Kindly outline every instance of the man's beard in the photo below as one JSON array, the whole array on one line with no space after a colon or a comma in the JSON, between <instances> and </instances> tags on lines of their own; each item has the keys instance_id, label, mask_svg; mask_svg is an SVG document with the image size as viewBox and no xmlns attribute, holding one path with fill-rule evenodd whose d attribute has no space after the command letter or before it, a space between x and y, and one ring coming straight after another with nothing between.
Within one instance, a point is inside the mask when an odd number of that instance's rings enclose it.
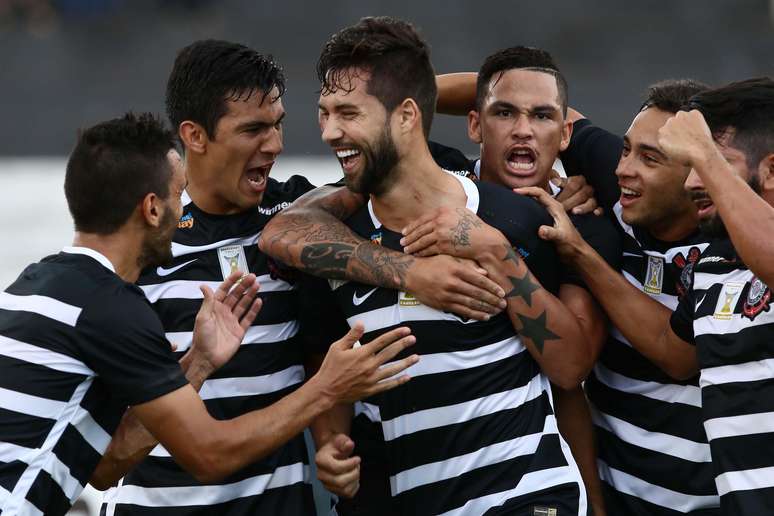
<instances>
[{"instance_id":1,"label":"man's beard","mask_svg":"<svg viewBox=\"0 0 774 516\"><path fill-rule=\"evenodd\" d=\"M161 219L159 227L147 232L143 240L140 256L138 258L138 264L140 268L153 267L169 263L173 257L171 249L171 243L177 224L177 219L172 209L167 207Z\"/></svg>"},{"instance_id":2,"label":"man's beard","mask_svg":"<svg viewBox=\"0 0 774 516\"><path fill-rule=\"evenodd\" d=\"M698 224L700 232L704 235L713 239L728 239L729 235L726 227L716 208L715 212L710 218L704 219L700 219ZM756 194L760 195L762 191L758 174L755 171L747 182L747 183ZM692 195L692 199L706 197L706 193L702 192L697 195Z\"/></svg>"},{"instance_id":3,"label":"man's beard","mask_svg":"<svg viewBox=\"0 0 774 516\"><path fill-rule=\"evenodd\" d=\"M387 191L394 179L394 169L398 162L398 154L393 140L389 131L389 126L385 126L378 139L372 147L362 148L362 153L365 160L363 172L357 183L347 183L348 187L355 192L365 194L381 195Z\"/></svg>"}]
</instances>

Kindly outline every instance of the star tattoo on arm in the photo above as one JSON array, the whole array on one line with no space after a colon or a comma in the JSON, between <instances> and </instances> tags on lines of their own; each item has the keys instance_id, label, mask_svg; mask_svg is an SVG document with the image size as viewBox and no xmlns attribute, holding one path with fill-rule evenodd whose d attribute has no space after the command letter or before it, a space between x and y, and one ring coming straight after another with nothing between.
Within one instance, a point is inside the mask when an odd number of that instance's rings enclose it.
<instances>
[{"instance_id":1,"label":"star tattoo on arm","mask_svg":"<svg viewBox=\"0 0 774 516\"><path fill-rule=\"evenodd\" d=\"M524 337L531 339L540 354L542 354L546 340L558 340L560 337L549 330L546 325L546 321L547 315L545 311L534 319L520 314L518 317L523 326L519 333Z\"/></svg>"},{"instance_id":2,"label":"star tattoo on arm","mask_svg":"<svg viewBox=\"0 0 774 516\"><path fill-rule=\"evenodd\" d=\"M506 297L522 297L528 306L532 307L532 293L540 289L542 287L530 279L531 275L528 269L522 278L518 278L514 276L507 276L512 286L511 290L506 295ZM505 256L502 261L513 261L517 266L521 263L521 259L512 247L504 244L506 252Z\"/></svg>"}]
</instances>

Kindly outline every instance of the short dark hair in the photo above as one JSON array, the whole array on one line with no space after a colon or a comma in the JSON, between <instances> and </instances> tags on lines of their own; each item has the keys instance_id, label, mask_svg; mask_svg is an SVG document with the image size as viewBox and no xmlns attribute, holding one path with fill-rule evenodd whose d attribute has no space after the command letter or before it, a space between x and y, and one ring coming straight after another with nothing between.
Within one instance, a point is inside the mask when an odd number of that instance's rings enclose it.
<instances>
[{"instance_id":1,"label":"short dark hair","mask_svg":"<svg viewBox=\"0 0 774 516\"><path fill-rule=\"evenodd\" d=\"M197 41L184 48L178 53L168 80L166 90L166 106L167 114L175 132L183 121L190 120L202 126L211 139L215 139L215 129L219 120L227 111L227 100L247 100L254 94L263 94L262 103L275 86L279 95L270 99L273 103L285 93L285 78L281 67L273 61L272 55L265 56L244 45L225 41L208 39Z\"/></svg>"},{"instance_id":2,"label":"short dark hair","mask_svg":"<svg viewBox=\"0 0 774 516\"><path fill-rule=\"evenodd\" d=\"M129 218L139 202L149 193L154 193L165 200L169 195L169 183L172 173L167 157L168 152L174 148L174 136L161 119L150 113L134 114L130 112L122 117L103 122L79 132L78 140L67 162L64 188L69 210L73 218L76 231L99 234L110 234L119 229Z\"/></svg>"},{"instance_id":3,"label":"short dark hair","mask_svg":"<svg viewBox=\"0 0 774 516\"><path fill-rule=\"evenodd\" d=\"M762 159L769 154L774 153L774 80L768 77L760 77L731 83L721 87L706 90L693 96L687 104L686 109L698 109L703 115L713 135L718 137L730 129L734 129L733 144L745 153L748 167L756 168Z\"/></svg>"},{"instance_id":4,"label":"short dark hair","mask_svg":"<svg viewBox=\"0 0 774 516\"><path fill-rule=\"evenodd\" d=\"M489 91L489 84L493 76L514 69L521 69L546 73L555 77L559 95L559 99L564 115L566 116L568 104L568 87L567 82L549 52L538 48L522 46L516 46L500 50L486 58L478 73L476 92L476 106L480 111L484 99Z\"/></svg>"},{"instance_id":5,"label":"short dark hair","mask_svg":"<svg viewBox=\"0 0 774 516\"><path fill-rule=\"evenodd\" d=\"M640 111L653 107L666 112L672 113L676 113L681 110L694 95L709 88L706 84L690 79L668 79L656 83L649 86L646 92L646 98L640 108Z\"/></svg>"},{"instance_id":6,"label":"short dark hair","mask_svg":"<svg viewBox=\"0 0 774 516\"><path fill-rule=\"evenodd\" d=\"M352 91L351 81L355 67L369 73L367 92L377 98L390 114L406 98L414 99L421 111L424 134L429 135L436 104L437 90L433 68L430 61L428 46L411 23L389 17L364 17L357 24L343 29L334 35L325 43L317 64L317 73L323 95L339 90Z\"/></svg>"}]
</instances>

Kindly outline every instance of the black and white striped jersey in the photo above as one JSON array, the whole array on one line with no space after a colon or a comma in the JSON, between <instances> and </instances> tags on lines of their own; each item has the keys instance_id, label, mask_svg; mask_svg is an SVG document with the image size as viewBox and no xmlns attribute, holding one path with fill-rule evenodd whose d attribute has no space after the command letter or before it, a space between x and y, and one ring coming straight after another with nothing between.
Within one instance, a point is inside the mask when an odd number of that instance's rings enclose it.
<instances>
[{"instance_id":1,"label":"black and white striped jersey","mask_svg":"<svg viewBox=\"0 0 774 516\"><path fill-rule=\"evenodd\" d=\"M721 502L721 513L728 516L774 514L774 313L770 308L772 290L741 262L729 240L714 241L704 252L695 267L692 289L673 314L671 324L676 334L685 340L696 344L699 365L704 425L710 444L716 475L715 479Z\"/></svg>"},{"instance_id":2,"label":"black and white striped jersey","mask_svg":"<svg viewBox=\"0 0 774 516\"><path fill-rule=\"evenodd\" d=\"M10 516L53 516L65 514L84 488L101 458L127 406L149 401L176 390L187 383L166 339L161 324L140 289L117 276L109 259L93 250L84 248L65 248L62 252L27 267L15 282L0 294L0 513Z\"/></svg>"},{"instance_id":3,"label":"black and white striped jersey","mask_svg":"<svg viewBox=\"0 0 774 516\"><path fill-rule=\"evenodd\" d=\"M411 381L391 391L370 398L356 405L356 411L379 423L385 443L390 486L396 510L405 515L457 515L506 514L527 510L532 514L586 514L586 493L568 447L559 434L551 403L550 384L514 330L508 316L503 313L487 322L468 320L424 306L410 293L331 279L335 295L350 325L362 320L366 329L365 342L402 324L410 327L418 342L403 354L421 354L420 362L408 370ZM548 214L531 199L515 195L505 188L456 176L463 186L468 197L467 207L489 224L499 228L522 255L535 275L547 289L556 290L558 265L553 247L536 236L539 225L551 223ZM346 222L357 233L388 248L399 250L401 235L382 226L374 214L370 202Z\"/></svg>"},{"instance_id":4,"label":"black and white striped jersey","mask_svg":"<svg viewBox=\"0 0 774 516\"><path fill-rule=\"evenodd\" d=\"M682 382L674 380L637 351L616 328L611 327L609 338L592 373L586 383L598 445L600 476L615 492L608 503L613 514L654 515L672 515L717 508L719 501L714 488L710 449L701 422L701 401L697 377ZM655 239L646 231L628 225L621 218L620 204L615 206L614 211L625 234L622 273L630 283L670 309L674 309L690 283L690 274L700 254L708 245L706 239L697 233L679 242L662 242Z\"/></svg>"},{"instance_id":5,"label":"black and white striped jersey","mask_svg":"<svg viewBox=\"0 0 774 516\"><path fill-rule=\"evenodd\" d=\"M591 405L598 445L600 478L604 481L607 508L610 514L645 516L673 516L695 513L703 516L717 513L719 501L713 480L713 472L707 439L701 423L701 402L697 377L685 382L676 382L634 349L615 327L611 326L608 340L592 373L585 385ZM568 173L583 173L594 187L596 196L622 231L624 247L621 270L629 282L669 308L674 309L690 278L690 272L700 253L707 245L707 239L696 233L678 242L664 242L654 239L646 230L628 225L621 219L620 194L615 173L623 143L620 137L593 125L586 118L575 123L570 146L561 156Z\"/></svg>"},{"instance_id":6,"label":"black and white striped jersey","mask_svg":"<svg viewBox=\"0 0 774 516\"><path fill-rule=\"evenodd\" d=\"M179 223L172 246L174 259L171 265L145 271L138 282L161 319L168 339L177 345L178 356L189 350L195 317L202 301L200 284L208 284L213 290L234 270L254 272L258 278L263 306L234 357L203 384L200 393L210 414L217 419L227 419L271 405L300 386L304 380L303 345L299 319L299 295L293 272L280 269L258 249L257 243L263 226L276 214L313 187L304 177L295 176L285 183L270 179L261 205L244 213L220 216L204 213L184 195L184 214ZM299 434L276 452L214 484L203 486L176 464L167 451L160 445L115 488L105 494L102 512L108 515L184 515L203 514L234 515L275 514L304 516L314 513L307 455L303 435Z\"/></svg>"}]
</instances>

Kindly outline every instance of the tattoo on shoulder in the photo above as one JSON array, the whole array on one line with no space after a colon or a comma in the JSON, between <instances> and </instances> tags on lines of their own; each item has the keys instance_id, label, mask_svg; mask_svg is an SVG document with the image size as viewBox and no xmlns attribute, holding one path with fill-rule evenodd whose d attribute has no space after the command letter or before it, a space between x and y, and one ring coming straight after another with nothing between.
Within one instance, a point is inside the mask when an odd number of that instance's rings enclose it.
<instances>
[{"instance_id":1,"label":"tattoo on shoulder","mask_svg":"<svg viewBox=\"0 0 774 516\"><path fill-rule=\"evenodd\" d=\"M365 242L357 246L353 262L352 279L365 283L390 288L405 289L407 272L416 259L412 256L388 249L370 242Z\"/></svg>"},{"instance_id":2,"label":"tattoo on shoulder","mask_svg":"<svg viewBox=\"0 0 774 516\"><path fill-rule=\"evenodd\" d=\"M517 315L523 327L518 331L522 336L531 339L540 354L542 354L546 340L556 340L561 337L548 330L546 322L547 314L545 311L534 319L524 315Z\"/></svg>"},{"instance_id":3,"label":"tattoo on shoulder","mask_svg":"<svg viewBox=\"0 0 774 516\"><path fill-rule=\"evenodd\" d=\"M301 258L302 267L308 272L330 278L341 279L345 278L348 262L354 251L355 246L351 244L344 244L325 242L323 243L311 244L304 247L301 252Z\"/></svg>"}]
</instances>

